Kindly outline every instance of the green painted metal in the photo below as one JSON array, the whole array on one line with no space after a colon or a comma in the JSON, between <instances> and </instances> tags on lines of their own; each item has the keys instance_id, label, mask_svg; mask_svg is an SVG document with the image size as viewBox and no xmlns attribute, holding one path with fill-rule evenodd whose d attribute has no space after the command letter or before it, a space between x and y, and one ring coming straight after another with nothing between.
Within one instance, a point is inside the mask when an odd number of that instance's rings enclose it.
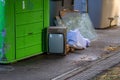
<instances>
[{"instance_id":1,"label":"green painted metal","mask_svg":"<svg viewBox=\"0 0 120 80\"><path fill-rule=\"evenodd\" d=\"M4 46L5 40L5 15L4 17L5 10L4 12L5 8L5 4L4 0L0 0L0 60L6 60L5 49L5 44Z\"/></svg>"},{"instance_id":2,"label":"green painted metal","mask_svg":"<svg viewBox=\"0 0 120 80\"><path fill-rule=\"evenodd\" d=\"M47 39L48 41L47 36L47 28L50 23L49 24L50 21L49 20L50 14L49 16L50 10L49 6L50 8L49 3L50 0L44 0L44 19L45 17L44 23L43 36L43 51L46 52L48 51L47 46L48 46ZM47 13L48 13L48 14L47 15Z\"/></svg>"},{"instance_id":3,"label":"green painted metal","mask_svg":"<svg viewBox=\"0 0 120 80\"><path fill-rule=\"evenodd\" d=\"M13 62L29 57L40 54L44 52L46 52L47 48L46 47L46 29L49 25L49 0L0 0L0 11L2 14L0 13L0 16L2 16L3 18L0 17L0 20L1 21L5 24L4 25L0 22L0 30L1 30L0 35L0 40L4 40L4 46L0 48L4 50L4 55L5 59L4 60L0 59L0 63L9 63ZM5 38L1 37L4 31L5 34L6 32ZM0 45L2 44L3 46L3 43L0 43ZM1 54L0 52L0 58L1 56L2 52ZM3 5L4 3L4 7Z\"/></svg>"}]
</instances>

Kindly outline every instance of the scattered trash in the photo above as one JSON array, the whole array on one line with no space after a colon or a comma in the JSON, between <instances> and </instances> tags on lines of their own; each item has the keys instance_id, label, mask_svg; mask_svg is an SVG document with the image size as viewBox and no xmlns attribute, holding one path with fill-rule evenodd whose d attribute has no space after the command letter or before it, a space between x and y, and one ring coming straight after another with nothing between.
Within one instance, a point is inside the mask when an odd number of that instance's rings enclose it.
<instances>
[{"instance_id":1,"label":"scattered trash","mask_svg":"<svg viewBox=\"0 0 120 80\"><path fill-rule=\"evenodd\" d=\"M70 51L70 47L67 43L66 45L66 53L67 55Z\"/></svg>"},{"instance_id":2,"label":"scattered trash","mask_svg":"<svg viewBox=\"0 0 120 80\"><path fill-rule=\"evenodd\" d=\"M103 50L106 52L102 54L101 53L101 57L108 57L110 55L107 55L114 51L115 52L120 50L120 46L118 45L108 45L110 46L106 46Z\"/></svg>"},{"instance_id":3,"label":"scattered trash","mask_svg":"<svg viewBox=\"0 0 120 80\"><path fill-rule=\"evenodd\" d=\"M80 61L94 61L102 57L95 55L94 55L90 53L91 54L82 54L72 59L77 62Z\"/></svg>"},{"instance_id":4,"label":"scattered trash","mask_svg":"<svg viewBox=\"0 0 120 80\"><path fill-rule=\"evenodd\" d=\"M68 12L70 13L66 13L64 16L60 16L62 17L62 20L64 24L67 28L68 31L73 30L74 30L78 29L83 37L88 39L91 40L91 41L96 39L97 37L97 35L94 29L91 21L88 15L88 13L83 13L81 14L77 12Z\"/></svg>"},{"instance_id":5,"label":"scattered trash","mask_svg":"<svg viewBox=\"0 0 120 80\"><path fill-rule=\"evenodd\" d=\"M55 24L58 26L63 26L64 27L63 21L61 20L59 16L56 16Z\"/></svg>"},{"instance_id":6,"label":"scattered trash","mask_svg":"<svg viewBox=\"0 0 120 80\"><path fill-rule=\"evenodd\" d=\"M110 45L106 47L105 46L104 51L115 51L119 49L120 47L120 46L114 46Z\"/></svg>"},{"instance_id":7,"label":"scattered trash","mask_svg":"<svg viewBox=\"0 0 120 80\"><path fill-rule=\"evenodd\" d=\"M75 48L69 46L71 45L67 44L66 46L66 50L67 54L70 52L74 52L75 50Z\"/></svg>"},{"instance_id":8,"label":"scattered trash","mask_svg":"<svg viewBox=\"0 0 120 80\"><path fill-rule=\"evenodd\" d=\"M67 48L67 53L69 52L73 52L77 49L86 49L86 47L90 46L90 43L91 41L96 39L97 37L97 35L94 29L91 21L88 15L88 13L79 13L79 11L73 11L65 9L61 11L60 12L60 16L56 16L56 20L55 22L56 26L57 26L67 27L67 46L66 44Z\"/></svg>"},{"instance_id":9,"label":"scattered trash","mask_svg":"<svg viewBox=\"0 0 120 80\"><path fill-rule=\"evenodd\" d=\"M107 46L109 47L107 47L103 50L108 51L113 51L117 48L115 47Z\"/></svg>"},{"instance_id":10,"label":"scattered trash","mask_svg":"<svg viewBox=\"0 0 120 80\"><path fill-rule=\"evenodd\" d=\"M93 61L98 59L100 57L95 56L91 55L93 56L88 55L87 57L87 55L80 58L82 59L80 60L85 61Z\"/></svg>"},{"instance_id":11,"label":"scattered trash","mask_svg":"<svg viewBox=\"0 0 120 80\"><path fill-rule=\"evenodd\" d=\"M63 26L67 27L67 29L68 31L73 30L74 30L78 29L83 37L89 39L91 41L96 39L97 37L97 35L95 31L92 23L89 17L88 13L82 13L82 14L77 11L72 11L68 10L64 9L66 10L60 11L60 17L58 16L56 16L56 26L61 26L65 27Z\"/></svg>"},{"instance_id":12,"label":"scattered trash","mask_svg":"<svg viewBox=\"0 0 120 80\"><path fill-rule=\"evenodd\" d=\"M67 34L67 43L71 46L72 46L77 49L83 49L84 47L84 49L88 46L90 45L90 41L82 36L78 29L74 30L70 30Z\"/></svg>"}]
</instances>

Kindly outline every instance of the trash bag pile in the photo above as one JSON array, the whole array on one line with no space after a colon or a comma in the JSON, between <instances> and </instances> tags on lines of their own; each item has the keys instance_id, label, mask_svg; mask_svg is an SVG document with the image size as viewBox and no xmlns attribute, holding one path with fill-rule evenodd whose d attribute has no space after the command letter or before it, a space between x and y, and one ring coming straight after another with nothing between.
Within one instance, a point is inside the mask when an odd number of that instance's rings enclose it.
<instances>
[{"instance_id":1,"label":"trash bag pile","mask_svg":"<svg viewBox=\"0 0 120 80\"><path fill-rule=\"evenodd\" d=\"M67 43L68 45L77 49L81 49L85 48L84 49L89 46L90 46L90 42L96 39L97 39L97 35L95 31L91 21L89 17L88 13L71 12L68 12L61 16L61 18L57 17L57 19L56 19L58 23L57 22L57 26L60 26L67 27Z\"/></svg>"}]
</instances>

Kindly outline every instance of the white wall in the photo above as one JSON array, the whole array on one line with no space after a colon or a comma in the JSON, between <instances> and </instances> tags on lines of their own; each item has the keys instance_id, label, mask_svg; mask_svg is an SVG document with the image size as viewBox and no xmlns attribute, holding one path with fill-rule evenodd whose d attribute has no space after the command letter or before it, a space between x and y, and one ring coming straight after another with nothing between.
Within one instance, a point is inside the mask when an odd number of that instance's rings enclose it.
<instances>
[{"instance_id":1,"label":"white wall","mask_svg":"<svg viewBox=\"0 0 120 80\"><path fill-rule=\"evenodd\" d=\"M116 17L117 21L117 25L120 25L120 7L119 3L120 5L120 0L114 0L114 4L113 11L114 12L115 12ZM113 14L114 14L113 12L112 15Z\"/></svg>"},{"instance_id":2,"label":"white wall","mask_svg":"<svg viewBox=\"0 0 120 80\"><path fill-rule=\"evenodd\" d=\"M116 25L120 26L120 0L116 0L116 4L115 2L117 8L115 9L117 9L118 17L118 24Z\"/></svg>"}]
</instances>

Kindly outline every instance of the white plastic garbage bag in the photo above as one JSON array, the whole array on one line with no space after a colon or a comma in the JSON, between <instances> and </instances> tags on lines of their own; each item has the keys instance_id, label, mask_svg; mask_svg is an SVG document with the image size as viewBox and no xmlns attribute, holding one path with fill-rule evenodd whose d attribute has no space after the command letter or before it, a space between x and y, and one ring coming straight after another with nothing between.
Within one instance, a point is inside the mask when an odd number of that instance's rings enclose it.
<instances>
[{"instance_id":1,"label":"white plastic garbage bag","mask_svg":"<svg viewBox=\"0 0 120 80\"><path fill-rule=\"evenodd\" d=\"M67 34L67 43L71 46L76 47L74 48L80 49L85 48L90 45L90 40L89 40L85 38L81 35L79 30L77 29L75 30L70 30Z\"/></svg>"}]
</instances>

